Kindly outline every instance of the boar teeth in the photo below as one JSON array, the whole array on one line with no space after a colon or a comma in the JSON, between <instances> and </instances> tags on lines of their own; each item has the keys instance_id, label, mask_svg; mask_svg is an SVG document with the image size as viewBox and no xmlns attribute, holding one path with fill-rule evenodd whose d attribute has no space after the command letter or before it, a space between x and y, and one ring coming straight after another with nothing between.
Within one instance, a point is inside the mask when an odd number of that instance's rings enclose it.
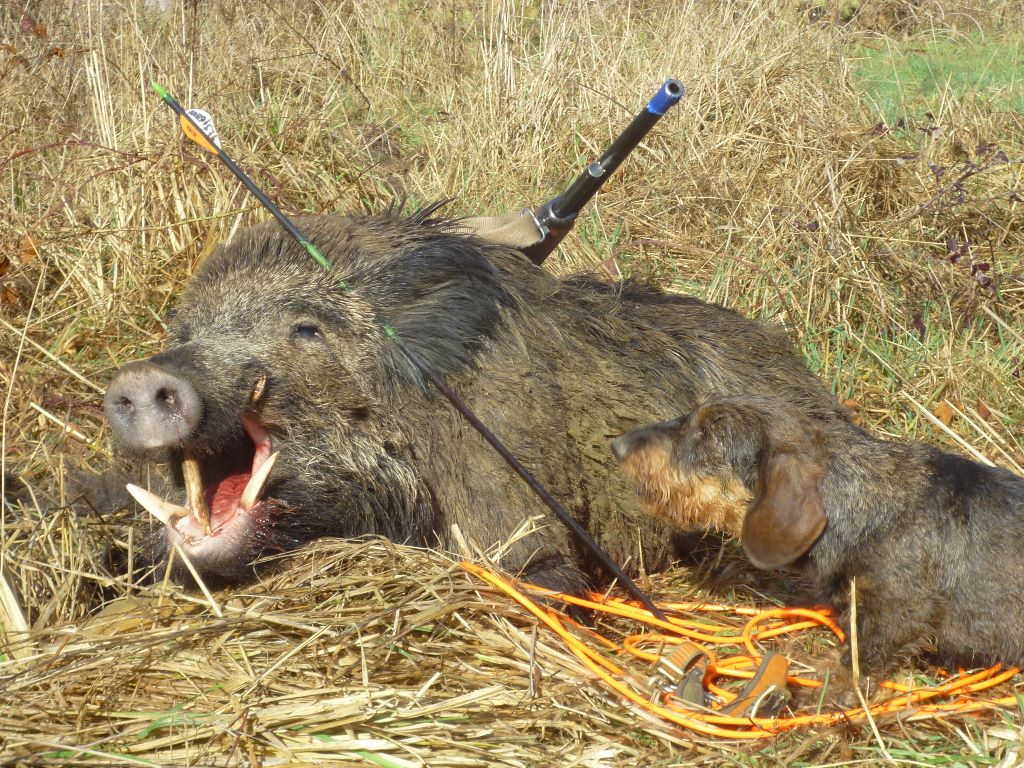
<instances>
[{"instance_id":1,"label":"boar teeth","mask_svg":"<svg viewBox=\"0 0 1024 768\"><path fill-rule=\"evenodd\" d=\"M259 500L279 452L275 452L262 462L258 468L254 471L243 492L240 498L240 505L242 509L247 511L253 507Z\"/></svg>"},{"instance_id":2,"label":"boar teeth","mask_svg":"<svg viewBox=\"0 0 1024 768\"><path fill-rule=\"evenodd\" d=\"M257 378L250 396L250 402L254 404L258 403L264 394L267 379L264 373L260 373Z\"/></svg>"},{"instance_id":3,"label":"boar teeth","mask_svg":"<svg viewBox=\"0 0 1024 768\"><path fill-rule=\"evenodd\" d=\"M199 463L190 452L186 451L182 465L182 469L189 506L199 523L204 534L209 535L211 531L210 513L205 501Z\"/></svg>"},{"instance_id":4,"label":"boar teeth","mask_svg":"<svg viewBox=\"0 0 1024 768\"><path fill-rule=\"evenodd\" d=\"M178 505L168 502L147 490L132 484L127 484L126 489L139 504L156 518L169 527L173 528L176 521L181 518L189 515L189 511Z\"/></svg>"}]
</instances>

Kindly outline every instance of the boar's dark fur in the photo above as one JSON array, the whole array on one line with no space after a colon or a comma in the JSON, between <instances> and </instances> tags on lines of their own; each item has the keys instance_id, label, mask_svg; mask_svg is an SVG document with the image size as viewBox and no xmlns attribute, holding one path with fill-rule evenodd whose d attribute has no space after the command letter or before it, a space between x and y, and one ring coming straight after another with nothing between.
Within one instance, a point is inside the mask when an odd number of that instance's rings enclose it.
<instances>
[{"instance_id":1,"label":"boar's dark fur","mask_svg":"<svg viewBox=\"0 0 1024 768\"><path fill-rule=\"evenodd\" d=\"M186 449L212 467L244 442L243 413L259 421L280 453L265 494L276 502L262 505L240 536L191 553L191 560L211 584L236 583L252 577L252 561L322 536L343 537L377 534L402 542L453 549L452 526L487 548L504 541L529 517L541 518L544 529L517 542L502 557L503 565L552 586L576 591L586 585L591 563L559 522L403 356L384 332L385 322L440 373L614 558L654 570L668 565L675 555L669 527L640 513L633 486L617 473L607 442L625 429L686 410L708 393L773 393L817 416L843 418L842 408L803 364L782 331L697 299L666 294L627 282L610 286L586 277L558 279L510 249L458 234L450 223L392 216L329 216L301 218L300 225L335 266L328 274L274 223L244 232L210 256L191 278L170 321L167 348L150 362L191 384L202 403L201 420L185 435L141 456L176 461ZM167 558L167 537L161 528L150 537L148 563L157 564ZM266 377L265 391L253 406L254 380Z\"/></svg>"}]
</instances>

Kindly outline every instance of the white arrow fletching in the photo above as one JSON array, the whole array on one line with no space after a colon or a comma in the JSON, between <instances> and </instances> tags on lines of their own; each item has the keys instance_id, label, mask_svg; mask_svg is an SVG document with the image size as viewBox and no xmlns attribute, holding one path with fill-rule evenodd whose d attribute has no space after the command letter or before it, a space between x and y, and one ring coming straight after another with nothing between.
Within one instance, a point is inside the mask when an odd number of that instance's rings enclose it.
<instances>
[{"instance_id":1,"label":"white arrow fletching","mask_svg":"<svg viewBox=\"0 0 1024 768\"><path fill-rule=\"evenodd\" d=\"M216 147L221 148L220 140L211 115L205 111L200 109L190 109L186 112L193 120L207 137Z\"/></svg>"}]
</instances>

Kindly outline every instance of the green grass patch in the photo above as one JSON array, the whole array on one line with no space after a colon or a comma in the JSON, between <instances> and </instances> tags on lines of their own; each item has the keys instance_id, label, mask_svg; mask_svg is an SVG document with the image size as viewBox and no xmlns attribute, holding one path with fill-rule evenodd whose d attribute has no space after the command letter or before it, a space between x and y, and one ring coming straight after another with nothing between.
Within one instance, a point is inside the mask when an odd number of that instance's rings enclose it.
<instances>
[{"instance_id":1,"label":"green grass patch","mask_svg":"<svg viewBox=\"0 0 1024 768\"><path fill-rule=\"evenodd\" d=\"M991 111L1024 111L1024 35L1015 33L991 37L963 38L936 37L926 41L916 38L898 43L890 39L862 46L855 51L853 74L875 111L890 124L904 115L941 114L945 105L952 99L968 104L972 103Z\"/></svg>"}]
</instances>

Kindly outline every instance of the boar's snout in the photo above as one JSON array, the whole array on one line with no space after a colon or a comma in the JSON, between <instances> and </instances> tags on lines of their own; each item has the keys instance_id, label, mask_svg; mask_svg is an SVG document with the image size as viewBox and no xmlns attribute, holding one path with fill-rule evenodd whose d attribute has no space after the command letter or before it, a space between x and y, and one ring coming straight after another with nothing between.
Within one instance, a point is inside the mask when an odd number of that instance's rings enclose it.
<instances>
[{"instance_id":1,"label":"boar's snout","mask_svg":"<svg viewBox=\"0 0 1024 768\"><path fill-rule=\"evenodd\" d=\"M115 376L105 395L104 406L107 417L116 434L124 443L133 448L148 449L178 445L196 429L203 412L202 401L194 386L186 379L148 360L141 360L124 365Z\"/></svg>"}]
</instances>

